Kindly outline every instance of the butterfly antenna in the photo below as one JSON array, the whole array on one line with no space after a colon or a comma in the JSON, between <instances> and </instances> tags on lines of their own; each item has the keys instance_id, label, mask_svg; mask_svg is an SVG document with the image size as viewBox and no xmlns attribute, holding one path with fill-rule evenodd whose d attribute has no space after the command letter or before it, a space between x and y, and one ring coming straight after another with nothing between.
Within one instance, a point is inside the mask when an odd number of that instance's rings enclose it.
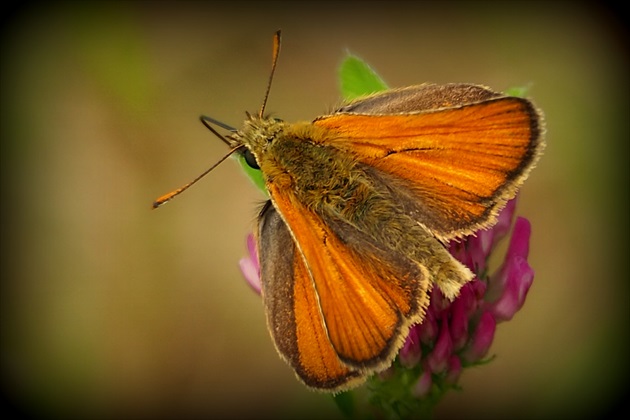
<instances>
[{"instance_id":1,"label":"butterfly antenna","mask_svg":"<svg viewBox=\"0 0 630 420\"><path fill-rule=\"evenodd\" d=\"M209 124L213 124L218 126L233 133L237 131L236 129L226 124L207 116L200 116L200 121L216 136L229 146L233 145L213 127Z\"/></svg>"},{"instance_id":2,"label":"butterfly antenna","mask_svg":"<svg viewBox=\"0 0 630 420\"><path fill-rule=\"evenodd\" d=\"M274 74L280 50L281 40L281 30L277 30L274 36L273 45L272 63L272 67L266 91L262 105L259 113L259 117L263 119L264 110L265 110Z\"/></svg>"},{"instance_id":3,"label":"butterfly antenna","mask_svg":"<svg viewBox=\"0 0 630 420\"><path fill-rule=\"evenodd\" d=\"M235 152L244 147L244 145L240 145L233 148L224 156L217 162L208 169L191 181L180 187L158 198L153 202L152 207L154 209L158 208L186 190L197 182L230 156Z\"/></svg>"}]
</instances>

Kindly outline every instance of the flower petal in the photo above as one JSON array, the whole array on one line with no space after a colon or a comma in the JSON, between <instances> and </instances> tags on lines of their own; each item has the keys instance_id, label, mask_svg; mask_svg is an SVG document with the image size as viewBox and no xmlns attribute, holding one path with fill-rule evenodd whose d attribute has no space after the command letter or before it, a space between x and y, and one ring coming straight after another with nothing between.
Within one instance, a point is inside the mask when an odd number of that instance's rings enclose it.
<instances>
[{"instance_id":1,"label":"flower petal","mask_svg":"<svg viewBox=\"0 0 630 420\"><path fill-rule=\"evenodd\" d=\"M239 260L239 265L242 273L250 287L257 293L260 294L262 286L259 273L257 269L256 265L250 257L245 257Z\"/></svg>"},{"instance_id":2,"label":"flower petal","mask_svg":"<svg viewBox=\"0 0 630 420\"><path fill-rule=\"evenodd\" d=\"M402 366L408 368L412 368L418 364L421 358L422 354L420 342L419 329L419 325L414 325L410 330L404 344L399 353L399 360Z\"/></svg>"},{"instance_id":3,"label":"flower petal","mask_svg":"<svg viewBox=\"0 0 630 420\"><path fill-rule=\"evenodd\" d=\"M256 293L260 294L262 287L260 275L260 268L256 244L253 234L248 234L246 241L249 255L239 260L239 264L241 271L247 282Z\"/></svg>"},{"instance_id":4,"label":"flower petal","mask_svg":"<svg viewBox=\"0 0 630 420\"><path fill-rule=\"evenodd\" d=\"M529 253L529 241L531 234L531 225L527 218L519 217L515 223L509 247L507 253L507 257L514 256L519 256L526 259Z\"/></svg>"},{"instance_id":5,"label":"flower petal","mask_svg":"<svg viewBox=\"0 0 630 420\"><path fill-rule=\"evenodd\" d=\"M460 358L456 355L452 355L449 359L447 371L445 378L445 382L452 385L456 384L462 372L462 364Z\"/></svg>"},{"instance_id":6,"label":"flower petal","mask_svg":"<svg viewBox=\"0 0 630 420\"><path fill-rule=\"evenodd\" d=\"M437 373L443 372L447 367L449 358L452 352L452 341L450 335L448 321L446 317L441 320L440 333L433 349L427 359L428 365L432 372Z\"/></svg>"},{"instance_id":7,"label":"flower petal","mask_svg":"<svg viewBox=\"0 0 630 420\"><path fill-rule=\"evenodd\" d=\"M498 215L497 219L497 223L492 227L493 237L493 242L492 246L496 245L497 242L508 234L516 207L517 198L514 198L506 203L506 205L503 209Z\"/></svg>"},{"instance_id":8,"label":"flower petal","mask_svg":"<svg viewBox=\"0 0 630 420\"><path fill-rule=\"evenodd\" d=\"M432 385L432 374L430 369L426 365L421 374L413 387L411 392L415 397L420 398L425 397L430 392Z\"/></svg>"},{"instance_id":9,"label":"flower petal","mask_svg":"<svg viewBox=\"0 0 630 420\"><path fill-rule=\"evenodd\" d=\"M490 312L487 311L482 314L467 348L461 353L461 357L466 361L472 363L480 360L486 355L493 341L496 328L496 320Z\"/></svg>"},{"instance_id":10,"label":"flower petal","mask_svg":"<svg viewBox=\"0 0 630 420\"><path fill-rule=\"evenodd\" d=\"M527 219L518 218L515 224L513 233L504 263L496 274L490 278L488 290L486 294L486 309L492 312L497 322L510 320L523 305L534 278L534 272L526 259L529 252L529 242L531 227Z\"/></svg>"},{"instance_id":11,"label":"flower petal","mask_svg":"<svg viewBox=\"0 0 630 420\"><path fill-rule=\"evenodd\" d=\"M468 297L472 297L472 290L465 285L460 291L460 296L451 304L450 329L450 333L452 341L453 350L457 351L462 348L468 339L468 327L469 321L467 311L467 307L470 303Z\"/></svg>"},{"instance_id":12,"label":"flower petal","mask_svg":"<svg viewBox=\"0 0 630 420\"><path fill-rule=\"evenodd\" d=\"M485 308L492 312L498 322L508 321L522 308L529 290L533 282L534 276L533 270L525 259L520 257L516 257L509 260L499 274L501 278L498 282L503 283L503 288L501 296L495 301L488 304Z\"/></svg>"},{"instance_id":13,"label":"flower petal","mask_svg":"<svg viewBox=\"0 0 630 420\"><path fill-rule=\"evenodd\" d=\"M433 343L434 340L438 333L438 327L436 317L433 310L430 306L426 312L425 316L422 322L419 327L418 331L421 342L426 344Z\"/></svg>"}]
</instances>

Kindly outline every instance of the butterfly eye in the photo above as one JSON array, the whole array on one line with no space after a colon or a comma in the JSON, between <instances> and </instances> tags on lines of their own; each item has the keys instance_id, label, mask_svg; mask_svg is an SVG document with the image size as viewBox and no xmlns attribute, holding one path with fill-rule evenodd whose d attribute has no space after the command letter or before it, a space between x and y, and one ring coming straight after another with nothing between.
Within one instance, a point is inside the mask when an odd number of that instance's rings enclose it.
<instances>
[{"instance_id":1,"label":"butterfly eye","mask_svg":"<svg viewBox=\"0 0 630 420\"><path fill-rule=\"evenodd\" d=\"M260 169L260 168L253 153L248 149L245 149L244 153L243 151L243 156L247 164L253 169Z\"/></svg>"},{"instance_id":2,"label":"butterfly eye","mask_svg":"<svg viewBox=\"0 0 630 420\"><path fill-rule=\"evenodd\" d=\"M285 121L279 118L273 118L275 122L283 122Z\"/></svg>"}]
</instances>

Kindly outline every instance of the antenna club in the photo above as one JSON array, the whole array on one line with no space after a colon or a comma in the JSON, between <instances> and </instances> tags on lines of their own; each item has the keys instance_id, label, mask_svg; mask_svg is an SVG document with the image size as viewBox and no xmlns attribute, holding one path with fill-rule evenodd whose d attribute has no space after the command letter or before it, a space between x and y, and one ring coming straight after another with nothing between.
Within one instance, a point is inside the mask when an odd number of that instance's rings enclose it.
<instances>
[{"instance_id":1,"label":"antenna club","mask_svg":"<svg viewBox=\"0 0 630 420\"><path fill-rule=\"evenodd\" d=\"M272 62L272 66L268 83L267 87L261 108L259 114L259 118L264 118L264 112L267 102L276 67L281 45L281 30L277 30L274 37L273 47Z\"/></svg>"}]
</instances>

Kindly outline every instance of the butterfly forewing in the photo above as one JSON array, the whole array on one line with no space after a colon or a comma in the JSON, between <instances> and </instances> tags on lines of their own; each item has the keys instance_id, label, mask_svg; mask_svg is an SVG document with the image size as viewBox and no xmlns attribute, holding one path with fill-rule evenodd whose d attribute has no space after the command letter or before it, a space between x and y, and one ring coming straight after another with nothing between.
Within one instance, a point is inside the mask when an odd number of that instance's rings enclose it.
<instances>
[{"instance_id":1,"label":"butterfly forewing","mask_svg":"<svg viewBox=\"0 0 630 420\"><path fill-rule=\"evenodd\" d=\"M387 116L377 115L340 113L318 119L313 124L329 129L334 134L327 138L329 144L353 154L357 160L390 176L404 192L422 207L417 219L440 238L446 240L469 234L491 223L499 207L512 197L539 155L539 129L538 114L529 102L521 98L503 97L449 109Z\"/></svg>"}]
</instances>

